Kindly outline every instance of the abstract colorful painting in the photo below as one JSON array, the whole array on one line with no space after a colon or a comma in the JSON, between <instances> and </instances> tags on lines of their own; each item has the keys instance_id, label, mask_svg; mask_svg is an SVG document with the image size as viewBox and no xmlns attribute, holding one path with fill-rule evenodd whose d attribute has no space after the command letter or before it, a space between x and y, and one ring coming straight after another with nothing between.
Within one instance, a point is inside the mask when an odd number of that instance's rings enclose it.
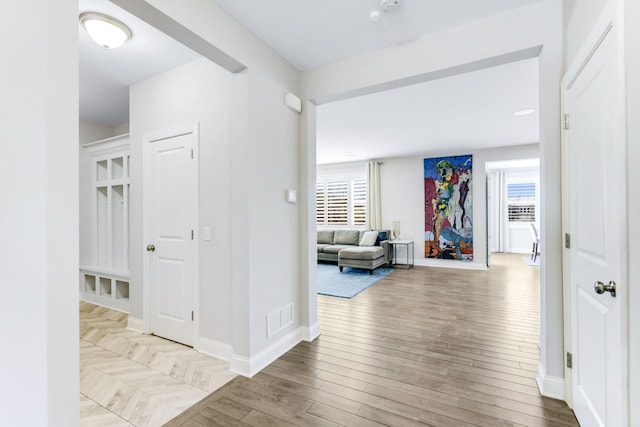
<instances>
[{"instance_id":1,"label":"abstract colorful painting","mask_svg":"<svg viewBox=\"0 0 640 427\"><path fill-rule=\"evenodd\" d=\"M425 226L425 258L432 258L473 261L473 218L472 195L472 155L462 155L424 159Z\"/></svg>"}]
</instances>

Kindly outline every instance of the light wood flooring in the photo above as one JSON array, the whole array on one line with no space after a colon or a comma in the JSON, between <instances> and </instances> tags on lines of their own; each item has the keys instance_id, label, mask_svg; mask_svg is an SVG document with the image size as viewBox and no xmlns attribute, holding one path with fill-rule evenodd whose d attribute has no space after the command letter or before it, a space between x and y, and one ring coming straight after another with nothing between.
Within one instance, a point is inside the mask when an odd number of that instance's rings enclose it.
<instances>
[{"instance_id":1,"label":"light wood flooring","mask_svg":"<svg viewBox=\"0 0 640 427\"><path fill-rule=\"evenodd\" d=\"M87 303L80 302L80 417L82 426L159 426L171 419L232 379L235 375L228 371L228 363L199 353L191 348L155 336L140 334L126 329L127 315Z\"/></svg>"},{"instance_id":2,"label":"light wood flooring","mask_svg":"<svg viewBox=\"0 0 640 427\"><path fill-rule=\"evenodd\" d=\"M578 426L574 415L564 402L540 397L535 379L539 357L539 268L527 266L520 255L493 257L494 265L488 272L418 267L408 270L397 270L351 300L322 296L318 300L321 336L311 343L301 343L251 379L238 377L174 419L167 426L387 426Z\"/></svg>"}]
</instances>

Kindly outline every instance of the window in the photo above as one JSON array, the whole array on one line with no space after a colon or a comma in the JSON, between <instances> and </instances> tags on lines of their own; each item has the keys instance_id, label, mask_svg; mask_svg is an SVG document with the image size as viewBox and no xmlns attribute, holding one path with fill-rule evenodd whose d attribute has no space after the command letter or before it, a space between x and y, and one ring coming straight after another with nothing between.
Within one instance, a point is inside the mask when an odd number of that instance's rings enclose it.
<instances>
[{"instance_id":1,"label":"window","mask_svg":"<svg viewBox=\"0 0 640 427\"><path fill-rule=\"evenodd\" d=\"M360 176L343 176L323 179L318 181L316 185L317 221L317 225L322 225L335 226L339 225L350 226L364 226L366 221L366 208L367 184L366 179Z\"/></svg>"},{"instance_id":2,"label":"window","mask_svg":"<svg viewBox=\"0 0 640 427\"><path fill-rule=\"evenodd\" d=\"M508 206L508 222L536 222L536 187L535 183L518 183L516 184L507 184Z\"/></svg>"}]
</instances>

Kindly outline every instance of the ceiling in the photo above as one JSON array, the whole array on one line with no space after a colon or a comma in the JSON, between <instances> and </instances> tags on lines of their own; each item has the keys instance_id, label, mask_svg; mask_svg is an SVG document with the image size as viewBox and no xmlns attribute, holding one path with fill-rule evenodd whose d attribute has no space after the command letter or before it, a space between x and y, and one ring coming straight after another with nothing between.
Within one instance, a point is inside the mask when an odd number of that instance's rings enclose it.
<instances>
[{"instance_id":1,"label":"ceiling","mask_svg":"<svg viewBox=\"0 0 640 427\"><path fill-rule=\"evenodd\" d=\"M540 1L535 0L402 0L401 8L395 12L384 15L376 23L370 20L370 12L380 6L380 0L213 0L274 49L290 63L300 70L307 70L382 48L408 42L429 34Z\"/></svg>"},{"instance_id":2,"label":"ceiling","mask_svg":"<svg viewBox=\"0 0 640 427\"><path fill-rule=\"evenodd\" d=\"M81 119L112 126L129 122L129 85L176 67L197 58L197 54L134 16L106 0L79 0L80 13L87 11L100 12L116 18L129 26L134 36L120 48L109 50L104 49L91 40L82 26L78 23L79 35L79 106Z\"/></svg>"},{"instance_id":3,"label":"ceiling","mask_svg":"<svg viewBox=\"0 0 640 427\"><path fill-rule=\"evenodd\" d=\"M417 154L443 147L451 150L506 146L538 141L537 59L519 62L318 106L317 163L331 163ZM300 70L321 66L349 57L415 39L426 34L535 2L540 0L403 0L400 11L382 16L378 23L369 20L369 13L379 5L379 0L211 0L220 5ZM132 29L133 38L121 48L106 51L91 40L79 24L80 54L80 118L112 126L128 122L128 94L130 85L195 59L198 55L181 44L106 0L79 0L80 12L93 11L105 13L122 21ZM523 108L534 108L536 113L516 118L512 112Z\"/></svg>"},{"instance_id":4,"label":"ceiling","mask_svg":"<svg viewBox=\"0 0 640 427\"><path fill-rule=\"evenodd\" d=\"M539 142L538 85L538 59L533 58L477 71L322 105L317 107L317 163L322 164L414 155L441 150L456 151L534 143ZM532 114L516 116L514 112L525 109L534 109Z\"/></svg>"}]
</instances>

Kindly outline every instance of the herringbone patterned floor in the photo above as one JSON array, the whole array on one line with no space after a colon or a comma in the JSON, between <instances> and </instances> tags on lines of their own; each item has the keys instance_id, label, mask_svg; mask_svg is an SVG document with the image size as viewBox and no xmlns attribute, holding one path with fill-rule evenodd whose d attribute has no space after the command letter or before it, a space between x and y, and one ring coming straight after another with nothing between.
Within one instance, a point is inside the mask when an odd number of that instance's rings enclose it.
<instances>
[{"instance_id":1,"label":"herringbone patterned floor","mask_svg":"<svg viewBox=\"0 0 640 427\"><path fill-rule=\"evenodd\" d=\"M191 348L155 336L140 334L126 329L127 315L87 303L80 302L80 394L81 426L160 426L197 402L232 379L235 375L229 372L229 363L199 353Z\"/></svg>"}]
</instances>

